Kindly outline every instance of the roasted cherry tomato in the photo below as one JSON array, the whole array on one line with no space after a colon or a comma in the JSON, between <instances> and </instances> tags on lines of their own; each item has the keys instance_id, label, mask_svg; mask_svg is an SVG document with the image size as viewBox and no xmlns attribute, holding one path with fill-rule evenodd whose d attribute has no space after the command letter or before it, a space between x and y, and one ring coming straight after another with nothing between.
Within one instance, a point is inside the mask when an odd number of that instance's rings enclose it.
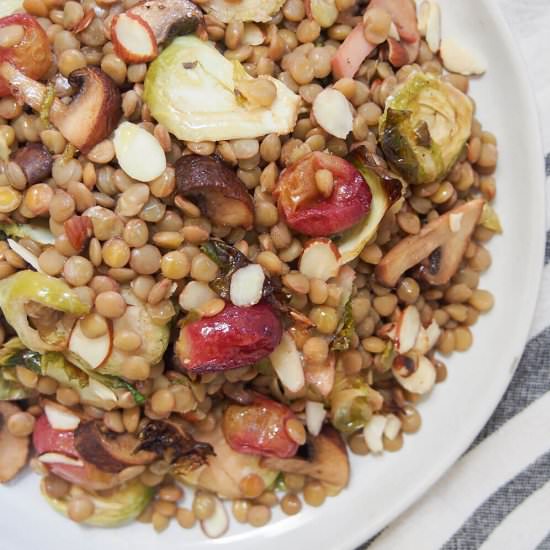
<instances>
[{"instance_id":1,"label":"roasted cherry tomato","mask_svg":"<svg viewBox=\"0 0 550 550\"><path fill-rule=\"evenodd\" d=\"M289 458L296 454L299 445L288 435L286 425L289 420L296 420L294 413L286 406L270 399L260 394L254 394L253 401L250 405L230 405L224 412L222 428L225 438L232 449L241 453L265 456L275 456L281 458Z\"/></svg>"},{"instance_id":2,"label":"roasted cherry tomato","mask_svg":"<svg viewBox=\"0 0 550 550\"><path fill-rule=\"evenodd\" d=\"M0 19L0 28L5 28L9 26L19 26L23 28L22 39L17 43L9 47L0 47L0 62L8 62L12 64L29 77L35 80L39 80L44 77L50 67L52 58L49 41L47 35L34 16L26 14L15 14ZM11 92L7 82L0 77L0 97L10 96Z\"/></svg>"},{"instance_id":3,"label":"roasted cherry tomato","mask_svg":"<svg viewBox=\"0 0 550 550\"><path fill-rule=\"evenodd\" d=\"M369 212L372 196L370 189L364 179L355 167L345 160L335 155L319 152L313 152L285 169L279 179L276 191L279 209L291 228L303 234L316 237L333 235L348 229L357 223ZM322 169L327 170L332 174L333 185L331 195L323 196L316 182L316 173Z\"/></svg>"}]
</instances>

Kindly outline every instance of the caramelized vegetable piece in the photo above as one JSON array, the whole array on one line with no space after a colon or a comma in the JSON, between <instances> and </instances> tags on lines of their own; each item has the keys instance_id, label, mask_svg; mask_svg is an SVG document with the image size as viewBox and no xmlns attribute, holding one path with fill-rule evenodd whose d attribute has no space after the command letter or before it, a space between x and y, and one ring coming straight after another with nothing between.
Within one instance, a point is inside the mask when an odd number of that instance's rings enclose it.
<instances>
[{"instance_id":1,"label":"caramelized vegetable piece","mask_svg":"<svg viewBox=\"0 0 550 550\"><path fill-rule=\"evenodd\" d=\"M271 17L277 13L284 3L284 0L243 0L236 2L229 0L208 0L202 5L207 13L211 13L220 20L226 23L233 21L246 21L267 22L271 20Z\"/></svg>"},{"instance_id":2,"label":"caramelized vegetable piece","mask_svg":"<svg viewBox=\"0 0 550 550\"><path fill-rule=\"evenodd\" d=\"M389 287L394 287L403 273L426 259L433 253L436 253L429 266L422 266L421 270L424 278L432 285L439 285L446 284L458 269L472 234L481 215L484 203L483 199L475 199L455 208L424 226L418 234L403 239L384 256L376 268L376 276L380 283Z\"/></svg>"},{"instance_id":3,"label":"caramelized vegetable piece","mask_svg":"<svg viewBox=\"0 0 550 550\"><path fill-rule=\"evenodd\" d=\"M175 165L176 181L178 194L190 199L198 205L204 215L208 216L215 224L225 226L251 228L254 220L253 213L253 202L245 186L232 169L223 162L215 157L210 157L195 155L181 156Z\"/></svg>"},{"instance_id":4,"label":"caramelized vegetable piece","mask_svg":"<svg viewBox=\"0 0 550 550\"><path fill-rule=\"evenodd\" d=\"M151 0L139 4L130 9L126 13L140 18L148 24L152 31L157 43L160 44L172 36L179 36L191 33L196 30L201 23L203 18L202 12L195 4L188 0Z\"/></svg>"},{"instance_id":5,"label":"caramelized vegetable piece","mask_svg":"<svg viewBox=\"0 0 550 550\"><path fill-rule=\"evenodd\" d=\"M262 465L285 472L309 476L334 486L337 489L341 489L348 485L350 470L349 462L346 447L339 434L335 429L326 425L318 436L309 438L304 450L305 457L299 456L287 459L273 458L266 458L262 460Z\"/></svg>"},{"instance_id":6,"label":"caramelized vegetable piece","mask_svg":"<svg viewBox=\"0 0 550 550\"><path fill-rule=\"evenodd\" d=\"M230 405L224 412L222 429L227 442L233 450L247 454L254 454L268 457L273 456L281 458L293 457L298 449L298 444L287 434L286 423L290 420L295 419L294 413L287 407L260 394L254 394L252 405Z\"/></svg>"},{"instance_id":7,"label":"caramelized vegetable piece","mask_svg":"<svg viewBox=\"0 0 550 550\"><path fill-rule=\"evenodd\" d=\"M21 411L16 404L5 401L0 401L0 483L4 483L14 478L17 474L25 465L27 461L29 449L29 437L16 437L9 432L7 426L7 421L9 417Z\"/></svg>"},{"instance_id":8,"label":"caramelized vegetable piece","mask_svg":"<svg viewBox=\"0 0 550 550\"><path fill-rule=\"evenodd\" d=\"M213 455L208 456L207 463L201 468L190 470L185 462L177 462L172 466L171 474L180 481L217 494L221 497L231 499L244 498L242 480L252 473L259 476L266 487L272 486L279 472L260 466L261 457L237 452L230 447L223 433L219 423L212 431L200 431L195 434L196 439L204 444L208 444L214 451Z\"/></svg>"},{"instance_id":9,"label":"caramelized vegetable piece","mask_svg":"<svg viewBox=\"0 0 550 550\"><path fill-rule=\"evenodd\" d=\"M370 189L361 175L353 165L335 155L319 152L314 152L287 167L280 176L276 191L279 209L292 229L301 233L312 236L330 236L348 229L357 223L369 212L372 196ZM321 193L316 182L316 173L320 170L328 171L332 175L333 189L330 195L325 198Z\"/></svg>"},{"instance_id":10,"label":"caramelized vegetable piece","mask_svg":"<svg viewBox=\"0 0 550 550\"><path fill-rule=\"evenodd\" d=\"M456 88L438 78L414 71L409 77L386 102L384 115L380 118L379 131L379 139L381 147L389 164L411 184L423 184L442 180L455 164L471 134L473 115L473 108L471 100Z\"/></svg>"},{"instance_id":11,"label":"caramelized vegetable piece","mask_svg":"<svg viewBox=\"0 0 550 550\"><path fill-rule=\"evenodd\" d=\"M24 74L30 78L35 80L39 80L45 76L51 64L51 57L49 41L47 35L38 22L33 16L26 14L16 14L0 19L0 29L14 25L19 25L25 30L21 41L13 46L9 47L0 47L0 62L7 62L15 66ZM11 95L10 83L0 76L0 97Z\"/></svg>"},{"instance_id":12,"label":"caramelized vegetable piece","mask_svg":"<svg viewBox=\"0 0 550 550\"><path fill-rule=\"evenodd\" d=\"M261 303L254 306L243 308L227 304L223 311L212 317L203 318L189 323L182 327L175 349L176 356L182 369L194 373L226 370L251 365L270 354L280 342L282 334L281 322L270 305Z\"/></svg>"},{"instance_id":13,"label":"caramelized vegetable piece","mask_svg":"<svg viewBox=\"0 0 550 550\"><path fill-rule=\"evenodd\" d=\"M41 182L45 182L51 175L53 160L52 156L43 144L39 143L29 143L16 152L12 160L20 166L26 177L28 186Z\"/></svg>"},{"instance_id":14,"label":"caramelized vegetable piece","mask_svg":"<svg viewBox=\"0 0 550 550\"><path fill-rule=\"evenodd\" d=\"M128 470L124 470L119 474L114 474L103 471L92 464L82 460L75 447L74 431L67 431L55 430L49 423L45 413L37 420L33 434L33 445L39 457L47 453L54 453L59 456L59 462L51 462L45 465L49 471L67 481L92 491L102 491L111 489L140 474L140 469L134 469L133 473ZM80 461L82 465L76 465L65 463L76 461ZM64 457L68 457L69 461L63 462Z\"/></svg>"},{"instance_id":15,"label":"caramelized vegetable piece","mask_svg":"<svg viewBox=\"0 0 550 550\"><path fill-rule=\"evenodd\" d=\"M121 96L118 87L108 75L99 68L91 66L73 71L69 77L69 83L78 90L71 103L66 105L58 99L53 100L49 113L49 119L53 125L57 127L64 137L84 154L88 153L95 145L110 135L120 120L121 114ZM0 66L0 76L8 82L11 90L17 98L37 111L41 111L47 92L46 87L38 82L28 77L11 63L2 62Z\"/></svg>"},{"instance_id":16,"label":"caramelized vegetable piece","mask_svg":"<svg viewBox=\"0 0 550 550\"><path fill-rule=\"evenodd\" d=\"M82 459L109 473L118 473L129 466L151 464L158 456L154 452L142 451L136 452L139 445L139 440L130 434L121 435L108 431L102 422L95 420L80 424L74 433L74 447Z\"/></svg>"}]
</instances>

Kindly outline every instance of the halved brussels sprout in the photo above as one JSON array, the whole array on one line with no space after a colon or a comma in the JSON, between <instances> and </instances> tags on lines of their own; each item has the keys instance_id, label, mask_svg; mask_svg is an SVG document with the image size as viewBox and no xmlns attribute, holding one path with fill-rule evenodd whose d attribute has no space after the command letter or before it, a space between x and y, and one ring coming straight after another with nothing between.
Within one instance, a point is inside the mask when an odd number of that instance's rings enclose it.
<instances>
[{"instance_id":1,"label":"halved brussels sprout","mask_svg":"<svg viewBox=\"0 0 550 550\"><path fill-rule=\"evenodd\" d=\"M210 43L193 36L186 36L175 39L150 66L145 81L144 98L154 117L179 139L193 142L204 141L214 141L243 138L253 138L271 133L288 134L294 128L301 99L279 80L268 76L259 77L272 83L276 89L276 98L270 107L264 107L247 101L237 90L239 82L253 80L239 63L228 60Z\"/></svg>"},{"instance_id":2,"label":"halved brussels sprout","mask_svg":"<svg viewBox=\"0 0 550 550\"><path fill-rule=\"evenodd\" d=\"M402 182L385 168L378 157L369 153L365 147L359 147L350 154L348 159L359 171L367 183L372 193L372 199L370 211L359 223L343 233L341 237L336 241L341 258L341 263L345 264L355 259L375 235L379 225L387 211L402 198L403 186Z\"/></svg>"},{"instance_id":3,"label":"halved brussels sprout","mask_svg":"<svg viewBox=\"0 0 550 550\"><path fill-rule=\"evenodd\" d=\"M411 184L421 184L439 181L445 177L459 157L471 133L473 114L473 105L469 98L455 87L433 76L415 71L386 102L385 111L380 120L379 129L379 139L386 158L394 168Z\"/></svg>"},{"instance_id":4,"label":"halved brussels sprout","mask_svg":"<svg viewBox=\"0 0 550 550\"><path fill-rule=\"evenodd\" d=\"M55 241L55 237L47 227L39 225L33 224L0 223L0 230L9 237L18 238L26 238L31 239L39 244L46 245L53 245Z\"/></svg>"},{"instance_id":5,"label":"halved brussels sprout","mask_svg":"<svg viewBox=\"0 0 550 550\"><path fill-rule=\"evenodd\" d=\"M82 302L64 281L41 273L25 270L16 273L0 282L0 306L7 322L15 331L26 347L34 351L41 352L62 350L66 345L73 324L77 317L88 313L90 307ZM34 326L30 324L28 316L32 317Z\"/></svg>"},{"instance_id":6,"label":"halved brussels sprout","mask_svg":"<svg viewBox=\"0 0 550 550\"><path fill-rule=\"evenodd\" d=\"M108 410L116 407L119 399L115 389L126 389L132 392L137 403L141 404L145 399L135 388L125 381L119 378L100 374L93 371L85 371L69 363L60 352L49 352L42 354L27 349L19 338L12 338L4 344L0 350L0 400L13 400L28 397L33 392L21 387L17 381L14 368L19 365L39 374L55 379L60 385L74 389L80 396L80 401L85 404Z\"/></svg>"},{"instance_id":7,"label":"halved brussels sprout","mask_svg":"<svg viewBox=\"0 0 550 550\"><path fill-rule=\"evenodd\" d=\"M142 342L139 348L129 353L112 346L108 355L99 367L94 368L82 357L78 353L77 349L71 347L64 352L69 361L88 373L100 374L118 377L122 375L122 367L125 361L131 357L137 355L145 359L150 365L154 365L161 360L168 345L169 335L170 330L169 325L158 325L154 323L144 303L139 300L129 288L122 288L121 293L127 304L126 312L119 318L113 321L113 332L120 332L124 330L130 330L142 336Z\"/></svg>"},{"instance_id":8,"label":"halved brussels sprout","mask_svg":"<svg viewBox=\"0 0 550 550\"><path fill-rule=\"evenodd\" d=\"M108 492L96 493L88 493L87 496L93 501L95 508L94 514L82 523L92 526L101 527L116 527L129 522L139 516L153 498L154 489L146 486L137 480L133 480ZM53 498L48 495L45 489L44 479L41 484L41 492L45 499L55 510L68 517L68 506L70 497Z\"/></svg>"}]
</instances>

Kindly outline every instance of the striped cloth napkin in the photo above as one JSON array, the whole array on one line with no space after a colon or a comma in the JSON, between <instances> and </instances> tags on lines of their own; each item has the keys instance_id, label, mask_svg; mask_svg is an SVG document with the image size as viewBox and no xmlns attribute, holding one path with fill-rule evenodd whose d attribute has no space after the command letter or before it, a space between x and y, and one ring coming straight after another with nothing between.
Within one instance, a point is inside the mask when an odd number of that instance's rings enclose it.
<instances>
[{"instance_id":1,"label":"striped cloth napkin","mask_svg":"<svg viewBox=\"0 0 550 550\"><path fill-rule=\"evenodd\" d=\"M396 520L365 547L369 550L396 550L400 549L423 550L550 550L550 231L547 236L545 267L538 307L524 355L507 392L490 420L468 451L424 497ZM550 187L550 0L497 0L524 55L537 98L545 147L547 183ZM546 212L550 221L550 201Z\"/></svg>"}]
</instances>

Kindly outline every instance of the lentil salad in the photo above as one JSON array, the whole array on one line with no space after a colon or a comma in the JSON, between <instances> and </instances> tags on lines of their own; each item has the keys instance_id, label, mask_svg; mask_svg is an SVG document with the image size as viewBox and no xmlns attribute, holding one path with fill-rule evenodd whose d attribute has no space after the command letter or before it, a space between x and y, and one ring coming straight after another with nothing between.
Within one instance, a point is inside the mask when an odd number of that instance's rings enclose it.
<instances>
[{"instance_id":1,"label":"lentil salad","mask_svg":"<svg viewBox=\"0 0 550 550\"><path fill-rule=\"evenodd\" d=\"M441 38L438 2L401 0L255 2L134 0L23 0L0 19L0 255L0 301L3 343L0 353L0 483L12 479L28 462L42 477L42 494L52 507L76 522L108 528L137 519L162 532L174 518L184 530L199 522L207 537L220 537L230 525L224 502L228 502L235 520L258 528L268 522L275 505L290 516L339 494L349 482L348 450L357 455L397 452L422 423L416 404L448 377L440 356L469 349L473 342L471 326L494 305L490 292L479 288L480 274L492 264L486 244L502 228L491 204L495 197L496 138L482 129L468 93L469 76L483 71L479 64L463 58ZM186 486L194 488L190 506L181 506Z\"/></svg>"}]
</instances>

